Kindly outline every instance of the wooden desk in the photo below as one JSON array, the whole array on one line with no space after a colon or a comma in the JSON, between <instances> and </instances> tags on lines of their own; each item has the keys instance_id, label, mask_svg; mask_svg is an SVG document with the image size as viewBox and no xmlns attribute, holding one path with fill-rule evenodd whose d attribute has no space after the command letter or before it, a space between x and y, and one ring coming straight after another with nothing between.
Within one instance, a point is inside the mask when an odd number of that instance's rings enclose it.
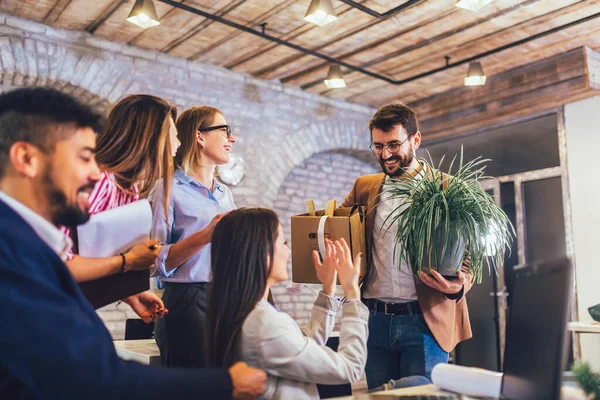
<instances>
[{"instance_id":1,"label":"wooden desk","mask_svg":"<svg viewBox=\"0 0 600 400\"><path fill-rule=\"evenodd\" d=\"M154 339L146 339L142 340L121 340L113 342L118 355L123 359L136 361L148 365L161 365L160 358L160 353L158 348ZM332 332L331 337L338 338L340 333L336 331Z\"/></svg>"},{"instance_id":2,"label":"wooden desk","mask_svg":"<svg viewBox=\"0 0 600 400\"><path fill-rule=\"evenodd\" d=\"M146 339L144 340L130 340L114 341L115 348L118 355L123 359L136 361L143 364L161 366L160 354L159 350L154 339Z\"/></svg>"},{"instance_id":3,"label":"wooden desk","mask_svg":"<svg viewBox=\"0 0 600 400\"><path fill-rule=\"evenodd\" d=\"M417 395L421 396L436 395L455 395L462 400L485 400L484 398L478 397L472 397L464 395L459 395L441 390L434 384L419 386L407 388L376 392L367 394L358 395L343 397L339 397L331 400L377 400L377 398L388 395L405 396L413 396ZM561 399L566 400L585 400L586 396L582 389L576 386L567 384L563 384L561 390ZM496 399L486 398L489 400L494 400Z\"/></svg>"},{"instance_id":4,"label":"wooden desk","mask_svg":"<svg viewBox=\"0 0 600 400\"><path fill-rule=\"evenodd\" d=\"M600 333L600 322L586 322L574 321L568 323L568 330L579 333Z\"/></svg>"},{"instance_id":5,"label":"wooden desk","mask_svg":"<svg viewBox=\"0 0 600 400\"><path fill-rule=\"evenodd\" d=\"M431 384L429 385L419 386L415 387L398 389L393 390L376 392L367 394L363 394L351 396L342 397L334 398L337 400L357 400L366 399L371 397L375 400L377 397L389 395L443 395L449 393L440 389L435 385Z\"/></svg>"}]
</instances>

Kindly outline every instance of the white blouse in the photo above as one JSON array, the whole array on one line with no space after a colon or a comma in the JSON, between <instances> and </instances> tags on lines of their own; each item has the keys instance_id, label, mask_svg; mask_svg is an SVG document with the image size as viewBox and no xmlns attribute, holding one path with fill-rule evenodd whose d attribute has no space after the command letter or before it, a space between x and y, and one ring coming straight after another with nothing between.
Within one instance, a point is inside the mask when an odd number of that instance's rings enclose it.
<instances>
[{"instance_id":1,"label":"white blouse","mask_svg":"<svg viewBox=\"0 0 600 400\"><path fill-rule=\"evenodd\" d=\"M319 399L316 384L340 384L357 382L362 377L367 358L368 319L369 313L365 305L358 300L348 301L341 307L342 313L338 353L325 346L326 342L334 327L336 314L341 305L338 300L320 292L313 307L308 325L303 332L290 316L278 310L265 300L261 300L247 318L242 328L241 349L241 360L253 367L265 370L268 376L265 392L260 399Z\"/></svg>"}]
</instances>

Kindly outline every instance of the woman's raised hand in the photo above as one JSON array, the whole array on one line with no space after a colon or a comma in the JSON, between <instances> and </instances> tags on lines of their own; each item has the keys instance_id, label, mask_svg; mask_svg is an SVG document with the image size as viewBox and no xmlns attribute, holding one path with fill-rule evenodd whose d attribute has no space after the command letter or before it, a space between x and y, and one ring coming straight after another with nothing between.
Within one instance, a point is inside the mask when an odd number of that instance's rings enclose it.
<instances>
[{"instance_id":1,"label":"woman's raised hand","mask_svg":"<svg viewBox=\"0 0 600 400\"><path fill-rule=\"evenodd\" d=\"M347 299L360 299L360 290L358 284L361 263L362 253L358 253L352 260L352 254L348 245L343 238L334 242L338 262L336 268L342 288Z\"/></svg>"},{"instance_id":2,"label":"woman's raised hand","mask_svg":"<svg viewBox=\"0 0 600 400\"><path fill-rule=\"evenodd\" d=\"M315 249L313 252L313 259L318 279L323 284L323 292L332 297L335 291L337 276L337 267L338 261L336 255L336 248L332 241L325 238L326 250L322 263L320 259L319 254Z\"/></svg>"}]
</instances>

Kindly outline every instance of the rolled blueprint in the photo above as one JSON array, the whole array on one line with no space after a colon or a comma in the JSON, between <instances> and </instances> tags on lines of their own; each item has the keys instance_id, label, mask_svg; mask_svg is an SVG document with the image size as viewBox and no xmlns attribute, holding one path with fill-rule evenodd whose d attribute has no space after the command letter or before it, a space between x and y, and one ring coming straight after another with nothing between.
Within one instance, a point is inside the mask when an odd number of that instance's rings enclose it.
<instances>
[{"instance_id":1,"label":"rolled blueprint","mask_svg":"<svg viewBox=\"0 0 600 400\"><path fill-rule=\"evenodd\" d=\"M437 364L432 371L432 382L437 386L443 389L469 396L498 398L500 396L502 377L502 373L476 368L467 367L448 364Z\"/></svg>"}]
</instances>

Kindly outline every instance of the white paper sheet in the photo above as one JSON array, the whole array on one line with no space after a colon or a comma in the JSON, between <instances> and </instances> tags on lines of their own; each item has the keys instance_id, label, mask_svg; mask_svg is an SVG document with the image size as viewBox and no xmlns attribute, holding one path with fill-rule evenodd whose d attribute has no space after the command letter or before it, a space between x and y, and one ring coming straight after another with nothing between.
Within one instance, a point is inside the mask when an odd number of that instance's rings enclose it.
<instances>
[{"instance_id":1,"label":"white paper sheet","mask_svg":"<svg viewBox=\"0 0 600 400\"><path fill-rule=\"evenodd\" d=\"M432 371L432 383L443 389L470 396L498 398L500 394L503 373L476 368L467 367L449 364L437 364Z\"/></svg>"},{"instance_id":2,"label":"white paper sheet","mask_svg":"<svg viewBox=\"0 0 600 400\"><path fill-rule=\"evenodd\" d=\"M84 257L99 258L113 256L126 251L136 244L149 239L152 221L152 212L148 200L144 199L129 204L93 215L87 223L77 228L79 249L79 254Z\"/></svg>"}]
</instances>

